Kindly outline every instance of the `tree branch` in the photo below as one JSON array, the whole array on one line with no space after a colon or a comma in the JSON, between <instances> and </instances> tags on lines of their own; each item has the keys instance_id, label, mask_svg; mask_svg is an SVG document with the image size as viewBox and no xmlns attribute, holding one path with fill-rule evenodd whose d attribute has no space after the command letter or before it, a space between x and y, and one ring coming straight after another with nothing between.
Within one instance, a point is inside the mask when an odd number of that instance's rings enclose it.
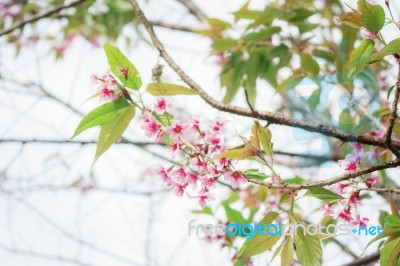
<instances>
[{"instance_id":1,"label":"tree branch","mask_svg":"<svg viewBox=\"0 0 400 266\"><path fill-rule=\"evenodd\" d=\"M260 185L270 188L280 188L294 190L301 190L316 187L327 186L335 184L339 182L351 179L366 174L371 173L376 171L395 167L400 166L400 158L392 161L386 162L370 166L360 170L343 174L332 178L305 184L297 184L277 183L265 182L267 181L252 179L247 179L249 182ZM374 190L371 187L370 190Z\"/></svg>"},{"instance_id":2,"label":"tree branch","mask_svg":"<svg viewBox=\"0 0 400 266\"><path fill-rule=\"evenodd\" d=\"M138 17L146 29L150 37L154 47L159 51L160 55L182 80L193 89L197 91L202 99L211 106L222 111L243 116L264 120L272 124L284 125L303 129L310 132L316 132L328 136L336 138L344 142L359 142L359 143L387 148L384 142L384 139L377 139L373 137L360 135L356 135L338 130L337 128L302 120L294 120L286 116L279 114L266 111L261 111L255 110L254 113L251 109L229 105L216 100L206 93L201 86L191 79L169 55L158 38L154 31L152 24L148 21L136 0L130 0L131 3L136 12ZM400 142L392 142L392 147L396 148L400 148Z\"/></svg>"},{"instance_id":3,"label":"tree branch","mask_svg":"<svg viewBox=\"0 0 400 266\"><path fill-rule=\"evenodd\" d=\"M368 264L376 261L379 260L380 254L377 252L370 255L366 256L362 258L360 258L349 263L342 265L345 266L361 266L366 265Z\"/></svg>"},{"instance_id":4,"label":"tree branch","mask_svg":"<svg viewBox=\"0 0 400 266\"><path fill-rule=\"evenodd\" d=\"M399 70L396 84L396 88L395 95L392 105L392 109L389 120L389 125L386 132L385 136L385 140L384 142L387 147L398 157L399 157L400 153L392 144L392 135L395 122L398 116L397 111L397 107L399 99L400 91L400 62L399 64Z\"/></svg>"},{"instance_id":5,"label":"tree branch","mask_svg":"<svg viewBox=\"0 0 400 266\"><path fill-rule=\"evenodd\" d=\"M172 24L170 23L157 20L158 21L151 21L151 24L154 26L165 28L173 30L176 30L186 32L195 33L196 31L196 29L186 26L176 24Z\"/></svg>"},{"instance_id":6,"label":"tree branch","mask_svg":"<svg viewBox=\"0 0 400 266\"><path fill-rule=\"evenodd\" d=\"M206 15L205 14L193 1L189 0L176 0L179 2L187 8L191 14L192 14L200 21L207 25L208 24L208 20Z\"/></svg>"},{"instance_id":7,"label":"tree branch","mask_svg":"<svg viewBox=\"0 0 400 266\"><path fill-rule=\"evenodd\" d=\"M37 21L43 18L49 17L50 16L64 9L70 8L83 3L87 0L78 0L72 2L68 4L61 4L50 10L43 12L40 13L30 18L16 24L4 30L0 31L0 37L7 34L11 33L15 30L21 28L22 28L26 25Z\"/></svg>"}]
</instances>

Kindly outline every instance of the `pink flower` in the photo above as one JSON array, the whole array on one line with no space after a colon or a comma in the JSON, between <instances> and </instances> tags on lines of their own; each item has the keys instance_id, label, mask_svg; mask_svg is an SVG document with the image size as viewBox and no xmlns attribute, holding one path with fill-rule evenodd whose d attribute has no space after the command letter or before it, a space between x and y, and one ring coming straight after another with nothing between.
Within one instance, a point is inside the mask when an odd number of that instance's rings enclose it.
<instances>
[{"instance_id":1,"label":"pink flower","mask_svg":"<svg viewBox=\"0 0 400 266\"><path fill-rule=\"evenodd\" d=\"M372 131L368 134L371 136L377 138L382 138L384 137L384 133L382 131L376 130L374 131Z\"/></svg>"},{"instance_id":2,"label":"pink flower","mask_svg":"<svg viewBox=\"0 0 400 266\"><path fill-rule=\"evenodd\" d=\"M161 137L163 133L161 130L161 126L157 121L152 115L146 114L143 118L143 123L141 126L141 127L145 132L146 136L151 137L157 136L157 139L161 138Z\"/></svg>"},{"instance_id":3,"label":"pink flower","mask_svg":"<svg viewBox=\"0 0 400 266\"><path fill-rule=\"evenodd\" d=\"M185 191L185 189L187 185L188 184L176 184L175 191L174 189L174 194L179 197L182 197Z\"/></svg>"},{"instance_id":4,"label":"pink flower","mask_svg":"<svg viewBox=\"0 0 400 266\"><path fill-rule=\"evenodd\" d=\"M207 202L205 201L211 201L215 200L215 198L212 194L208 193L204 193L199 196L199 200L198 201L200 206L203 208L205 207Z\"/></svg>"},{"instance_id":5,"label":"pink flower","mask_svg":"<svg viewBox=\"0 0 400 266\"><path fill-rule=\"evenodd\" d=\"M375 39L375 35L369 31L365 29L364 28L363 34L365 39L373 40Z\"/></svg>"},{"instance_id":6,"label":"pink flower","mask_svg":"<svg viewBox=\"0 0 400 266\"><path fill-rule=\"evenodd\" d=\"M191 165L196 171L200 172L204 171L207 167L207 163L202 161L200 158L197 158L191 162Z\"/></svg>"},{"instance_id":7,"label":"pink flower","mask_svg":"<svg viewBox=\"0 0 400 266\"><path fill-rule=\"evenodd\" d=\"M187 175L186 170L182 167L181 167L174 172L174 173L176 177L178 182L183 182L185 179Z\"/></svg>"},{"instance_id":8,"label":"pink flower","mask_svg":"<svg viewBox=\"0 0 400 266\"><path fill-rule=\"evenodd\" d=\"M165 170L167 169L164 169L161 165L157 171L157 174L161 177L162 181L168 186L170 186L172 183L172 181L169 174L171 170L172 169Z\"/></svg>"},{"instance_id":9,"label":"pink flower","mask_svg":"<svg viewBox=\"0 0 400 266\"><path fill-rule=\"evenodd\" d=\"M222 118L217 117L214 122L213 128L212 126L213 131L218 132L224 127L225 123L226 122L220 119Z\"/></svg>"},{"instance_id":10,"label":"pink flower","mask_svg":"<svg viewBox=\"0 0 400 266\"><path fill-rule=\"evenodd\" d=\"M324 210L324 215L330 215L334 213L332 209L332 205L330 204L324 204L321 209L323 212Z\"/></svg>"},{"instance_id":11,"label":"pink flower","mask_svg":"<svg viewBox=\"0 0 400 266\"><path fill-rule=\"evenodd\" d=\"M166 110L167 106L167 102L166 99L161 97L161 98L158 99L155 105L155 107L156 113L160 114L164 114Z\"/></svg>"},{"instance_id":12,"label":"pink flower","mask_svg":"<svg viewBox=\"0 0 400 266\"><path fill-rule=\"evenodd\" d=\"M220 158L217 162L217 166L221 169L222 169L229 166L230 164L230 160L227 158Z\"/></svg>"},{"instance_id":13,"label":"pink flower","mask_svg":"<svg viewBox=\"0 0 400 266\"><path fill-rule=\"evenodd\" d=\"M352 217L350 211L349 207L348 209L347 207L346 209L341 211L338 215L338 218L348 222L351 222L352 221Z\"/></svg>"},{"instance_id":14,"label":"pink flower","mask_svg":"<svg viewBox=\"0 0 400 266\"><path fill-rule=\"evenodd\" d=\"M176 153L180 151L182 146L182 142L178 140L176 141L171 144L172 156L173 158L176 154Z\"/></svg>"},{"instance_id":15,"label":"pink flower","mask_svg":"<svg viewBox=\"0 0 400 266\"><path fill-rule=\"evenodd\" d=\"M353 142L348 145L350 146L354 149L354 153L359 154L361 156L363 154L364 148L363 144L357 142Z\"/></svg>"},{"instance_id":16,"label":"pink flower","mask_svg":"<svg viewBox=\"0 0 400 266\"><path fill-rule=\"evenodd\" d=\"M198 118L194 118L191 124L191 127L197 131L200 131L200 119Z\"/></svg>"},{"instance_id":17,"label":"pink flower","mask_svg":"<svg viewBox=\"0 0 400 266\"><path fill-rule=\"evenodd\" d=\"M111 101L116 99L117 97L118 99L118 95L115 90L108 87L105 87L99 90L100 98L101 100L106 101Z\"/></svg>"},{"instance_id":18,"label":"pink flower","mask_svg":"<svg viewBox=\"0 0 400 266\"><path fill-rule=\"evenodd\" d=\"M354 154L347 155L345 159L343 160L339 160L338 163L340 167L347 171L352 172L356 171L361 161L361 159L357 153L352 153Z\"/></svg>"},{"instance_id":19,"label":"pink flower","mask_svg":"<svg viewBox=\"0 0 400 266\"><path fill-rule=\"evenodd\" d=\"M352 226L367 226L367 221L368 223L369 219L365 217L361 218L360 215L357 215L355 221L354 219L351 223Z\"/></svg>"},{"instance_id":20,"label":"pink flower","mask_svg":"<svg viewBox=\"0 0 400 266\"><path fill-rule=\"evenodd\" d=\"M235 171L233 172L229 172L225 173L224 178L226 180L230 182L232 187L235 189L238 188L239 184L242 183L246 183L247 181L246 179L240 171Z\"/></svg>"},{"instance_id":21,"label":"pink flower","mask_svg":"<svg viewBox=\"0 0 400 266\"><path fill-rule=\"evenodd\" d=\"M203 186L208 190L210 190L214 188L215 188L215 178L204 178L202 181Z\"/></svg>"},{"instance_id":22,"label":"pink flower","mask_svg":"<svg viewBox=\"0 0 400 266\"><path fill-rule=\"evenodd\" d=\"M343 190L348 187L348 184L341 183L337 183L335 189L335 191L339 194L343 194Z\"/></svg>"},{"instance_id":23,"label":"pink flower","mask_svg":"<svg viewBox=\"0 0 400 266\"><path fill-rule=\"evenodd\" d=\"M356 207L361 204L361 199L359 193L359 191L355 192L350 195L349 202L351 205Z\"/></svg>"},{"instance_id":24,"label":"pink flower","mask_svg":"<svg viewBox=\"0 0 400 266\"><path fill-rule=\"evenodd\" d=\"M365 184L369 187L374 186L378 183L378 174L375 172L371 174L370 177L369 177L364 180Z\"/></svg>"},{"instance_id":25,"label":"pink flower","mask_svg":"<svg viewBox=\"0 0 400 266\"><path fill-rule=\"evenodd\" d=\"M396 25L400 30L400 22L399 20L396 24Z\"/></svg>"},{"instance_id":26,"label":"pink flower","mask_svg":"<svg viewBox=\"0 0 400 266\"><path fill-rule=\"evenodd\" d=\"M118 68L117 72L118 71L121 75L123 75L125 80L129 79L128 78L128 69L124 68Z\"/></svg>"},{"instance_id":27,"label":"pink flower","mask_svg":"<svg viewBox=\"0 0 400 266\"><path fill-rule=\"evenodd\" d=\"M171 137L176 139L184 136L184 135L186 131L187 127L185 124L180 123L180 121L179 120L175 120L171 126L167 129L167 131L171 136Z\"/></svg>"},{"instance_id":28,"label":"pink flower","mask_svg":"<svg viewBox=\"0 0 400 266\"><path fill-rule=\"evenodd\" d=\"M196 186L197 181L201 180L200 179L200 177L197 173L191 172L190 171L187 175L187 177L186 182L190 184L193 184L194 189Z\"/></svg>"}]
</instances>

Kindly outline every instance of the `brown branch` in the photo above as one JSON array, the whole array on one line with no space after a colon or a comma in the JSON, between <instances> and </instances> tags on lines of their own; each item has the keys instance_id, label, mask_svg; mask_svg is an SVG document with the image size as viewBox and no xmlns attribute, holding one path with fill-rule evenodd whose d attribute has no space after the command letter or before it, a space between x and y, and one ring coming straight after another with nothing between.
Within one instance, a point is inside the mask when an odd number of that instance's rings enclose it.
<instances>
[{"instance_id":1,"label":"brown branch","mask_svg":"<svg viewBox=\"0 0 400 266\"><path fill-rule=\"evenodd\" d=\"M187 8L191 14L192 14L200 21L207 25L208 23L208 19L204 12L192 1L190 0L176 0L179 2Z\"/></svg>"},{"instance_id":2,"label":"brown branch","mask_svg":"<svg viewBox=\"0 0 400 266\"><path fill-rule=\"evenodd\" d=\"M300 190L307 189L315 187L327 186L335 184L339 182L351 179L366 174L371 173L376 171L395 167L400 166L400 158L392 161L380 163L375 165L370 166L360 170L343 174L332 178L305 184L297 184L275 183L267 182L262 180L248 179L249 182L260 185L270 188L281 188L293 190Z\"/></svg>"},{"instance_id":3,"label":"brown branch","mask_svg":"<svg viewBox=\"0 0 400 266\"><path fill-rule=\"evenodd\" d=\"M0 31L0 37L7 34L11 33L15 30L21 28L22 28L26 25L37 21L43 18L49 17L50 16L64 9L70 8L83 3L87 0L78 0L72 2L68 4L61 4L47 11L42 12L25 20L14 25L4 30Z\"/></svg>"},{"instance_id":4,"label":"brown branch","mask_svg":"<svg viewBox=\"0 0 400 266\"><path fill-rule=\"evenodd\" d=\"M18 143L27 144L31 143L46 144L77 144L82 145L97 144L97 141L80 141L74 140L52 139L15 139L9 138L11 139L0 139L0 143ZM130 141L126 139L122 139L115 144L129 144L142 147L146 146L155 145L159 146L163 144L157 144L153 142L138 142Z\"/></svg>"},{"instance_id":5,"label":"brown branch","mask_svg":"<svg viewBox=\"0 0 400 266\"><path fill-rule=\"evenodd\" d=\"M399 157L400 153L392 144L392 135L395 122L398 117L397 111L397 107L399 99L400 91L400 63L399 65L399 70L396 84L396 88L395 95L392 105L392 109L389 120L389 125L386 132L385 136L385 140L384 142L387 147L398 157Z\"/></svg>"},{"instance_id":6,"label":"brown branch","mask_svg":"<svg viewBox=\"0 0 400 266\"><path fill-rule=\"evenodd\" d=\"M154 21L155 20L149 22L153 25L153 26L160 27L173 30L181 31L185 32L196 33L196 29L195 29L191 27L175 24L172 24L167 22L159 21L160 20Z\"/></svg>"},{"instance_id":7,"label":"brown branch","mask_svg":"<svg viewBox=\"0 0 400 266\"><path fill-rule=\"evenodd\" d=\"M269 122L271 124L276 124L299 128L303 129L310 132L316 132L328 136L336 138L344 142L358 142L364 144L386 148L387 147L384 142L384 139L377 139L373 137L353 134L341 131L334 127L319 124L302 120L294 120L286 116L279 114L266 111L261 111L255 110L253 113L251 109L229 105L216 100L206 93L199 84L198 84L181 69L169 55L158 38L154 31L152 24L148 21L136 0L130 0L132 5L136 12L140 20L145 27L150 37L154 47L158 50L161 56L183 81L193 89L197 91L202 99L211 106L222 111L243 116L255 118ZM392 147L396 148L400 148L400 142L392 142Z\"/></svg>"},{"instance_id":8,"label":"brown branch","mask_svg":"<svg viewBox=\"0 0 400 266\"><path fill-rule=\"evenodd\" d=\"M370 255L366 256L362 258L360 258L349 263L342 265L345 266L361 266L366 265L368 264L379 260L380 254L377 252Z\"/></svg>"}]
</instances>

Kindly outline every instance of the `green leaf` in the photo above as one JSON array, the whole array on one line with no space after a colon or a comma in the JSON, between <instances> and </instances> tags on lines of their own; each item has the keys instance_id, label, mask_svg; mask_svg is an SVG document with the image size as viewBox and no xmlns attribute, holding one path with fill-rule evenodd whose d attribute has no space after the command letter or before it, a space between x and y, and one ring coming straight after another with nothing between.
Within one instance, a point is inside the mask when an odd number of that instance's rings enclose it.
<instances>
[{"instance_id":1,"label":"green leaf","mask_svg":"<svg viewBox=\"0 0 400 266\"><path fill-rule=\"evenodd\" d=\"M242 213L234 209L233 209L227 205L224 205L224 209L227 217L227 220L231 223L236 223L236 222L242 225L247 223L246 219L243 217Z\"/></svg>"},{"instance_id":2,"label":"green leaf","mask_svg":"<svg viewBox=\"0 0 400 266\"><path fill-rule=\"evenodd\" d=\"M308 189L305 195L305 196L309 196L317 198L317 199L329 201L334 200L343 199L345 198L329 190L322 187L315 187L313 188Z\"/></svg>"},{"instance_id":3,"label":"green leaf","mask_svg":"<svg viewBox=\"0 0 400 266\"><path fill-rule=\"evenodd\" d=\"M239 44L238 40L231 38L227 38L217 37L216 39L211 46L213 49L213 50L217 52L230 50L231 49L235 47Z\"/></svg>"},{"instance_id":4,"label":"green leaf","mask_svg":"<svg viewBox=\"0 0 400 266\"><path fill-rule=\"evenodd\" d=\"M111 72L128 88L132 89L137 90L141 87L142 83L139 73L135 66L128 60L118 48L110 44L105 43L103 47L107 57ZM126 81L124 75L120 73L121 69L124 69L128 71L127 79Z\"/></svg>"},{"instance_id":5,"label":"green leaf","mask_svg":"<svg viewBox=\"0 0 400 266\"><path fill-rule=\"evenodd\" d=\"M166 112L163 114L158 114L155 112L152 113L152 114L156 119L161 124L166 127L170 126L174 120L174 116Z\"/></svg>"},{"instance_id":6,"label":"green leaf","mask_svg":"<svg viewBox=\"0 0 400 266\"><path fill-rule=\"evenodd\" d=\"M132 104L130 107L125 109L124 112L120 112L118 117L111 122L101 126L101 130L99 135L96 153L95 157L93 165L99 157L107 150L108 150L111 145L118 141L118 140L126 129L133 118L135 114L135 108Z\"/></svg>"},{"instance_id":7,"label":"green leaf","mask_svg":"<svg viewBox=\"0 0 400 266\"><path fill-rule=\"evenodd\" d=\"M370 61L372 62L377 61L382 59L386 56L391 55L396 53L400 53L400 38L399 38L397 39L396 39L387 44L383 49L373 55L372 56Z\"/></svg>"},{"instance_id":8,"label":"green leaf","mask_svg":"<svg viewBox=\"0 0 400 266\"><path fill-rule=\"evenodd\" d=\"M306 180L303 178L297 176L293 178L286 179L282 180L285 182L283 183L292 184L302 184L306 183Z\"/></svg>"},{"instance_id":9,"label":"green leaf","mask_svg":"<svg viewBox=\"0 0 400 266\"><path fill-rule=\"evenodd\" d=\"M226 88L226 92L223 101L225 103L229 103L233 100L237 93L240 87L243 75L244 75L244 70L245 62L243 61L238 61L232 70L231 75L227 78L231 79L227 81Z\"/></svg>"},{"instance_id":10,"label":"green leaf","mask_svg":"<svg viewBox=\"0 0 400 266\"><path fill-rule=\"evenodd\" d=\"M148 84L147 89L147 91L151 94L155 96L159 96L164 95L162 96L175 95L196 95L199 93L198 92L187 87L175 84L162 82L155 82L157 83L152 83Z\"/></svg>"},{"instance_id":11,"label":"green leaf","mask_svg":"<svg viewBox=\"0 0 400 266\"><path fill-rule=\"evenodd\" d=\"M384 227L385 219L389 214L388 212L381 210L380 209L379 220L379 224L383 227Z\"/></svg>"},{"instance_id":12,"label":"green leaf","mask_svg":"<svg viewBox=\"0 0 400 266\"><path fill-rule=\"evenodd\" d=\"M292 236L288 236L285 241L282 248L281 253L281 266L290 266L293 259L294 253L293 237Z\"/></svg>"},{"instance_id":13,"label":"green leaf","mask_svg":"<svg viewBox=\"0 0 400 266\"><path fill-rule=\"evenodd\" d=\"M378 240L380 240L380 239L393 236L394 237L399 237L400 235L400 230L396 228L387 228L382 231L381 235L378 235L375 237L369 242L368 243L365 248L364 251L372 244Z\"/></svg>"},{"instance_id":14,"label":"green leaf","mask_svg":"<svg viewBox=\"0 0 400 266\"><path fill-rule=\"evenodd\" d=\"M127 100L123 99L117 99L117 100L110 102L104 104L100 106L93 110L83 118L71 138L75 137L82 132L86 130L95 126L100 126L109 123L120 116L120 114L126 112L130 107L131 109L131 104Z\"/></svg>"},{"instance_id":15,"label":"green leaf","mask_svg":"<svg viewBox=\"0 0 400 266\"><path fill-rule=\"evenodd\" d=\"M361 13L361 18L363 26L369 30L370 32L375 33L381 30L383 27L385 23L385 13L383 9L380 5L372 5L364 0L359 0L358 2L358 6L359 10Z\"/></svg>"},{"instance_id":16,"label":"green leaf","mask_svg":"<svg viewBox=\"0 0 400 266\"><path fill-rule=\"evenodd\" d=\"M398 266L398 257L400 253L400 238L398 238L391 241L384 244L384 245L380 251L380 265L391 266Z\"/></svg>"},{"instance_id":17,"label":"green leaf","mask_svg":"<svg viewBox=\"0 0 400 266\"><path fill-rule=\"evenodd\" d=\"M259 254L273 247L280 238L280 236L271 236L267 233L264 237L260 234L256 234L251 240L246 240L239 251L238 250L237 259L249 257ZM276 218L279 214L276 212L271 211L262 219L260 223L262 226L266 226L272 223Z\"/></svg>"},{"instance_id":18,"label":"green leaf","mask_svg":"<svg viewBox=\"0 0 400 266\"><path fill-rule=\"evenodd\" d=\"M361 14L357 12L354 11L346 13L340 17L338 21L343 23L348 26L358 29L359 28L363 25L362 18Z\"/></svg>"},{"instance_id":19,"label":"green leaf","mask_svg":"<svg viewBox=\"0 0 400 266\"><path fill-rule=\"evenodd\" d=\"M373 41L371 40L363 40L359 46L354 50L351 52L349 61L345 64L345 70L347 73L347 77L351 80L356 76L366 67L367 63L371 56L373 52L375 46Z\"/></svg>"},{"instance_id":20,"label":"green leaf","mask_svg":"<svg viewBox=\"0 0 400 266\"><path fill-rule=\"evenodd\" d=\"M203 214L212 215L214 214L212 210L209 206L206 206L205 208L197 210L192 210L192 213L197 214Z\"/></svg>"},{"instance_id":21,"label":"green leaf","mask_svg":"<svg viewBox=\"0 0 400 266\"><path fill-rule=\"evenodd\" d=\"M305 235L304 229L302 227L298 227L297 233L294 237L294 242L296 250L296 255L302 266L322 266L322 249L320 243L320 241L317 236Z\"/></svg>"},{"instance_id":22,"label":"green leaf","mask_svg":"<svg viewBox=\"0 0 400 266\"><path fill-rule=\"evenodd\" d=\"M264 179L268 178L268 176L261 172L260 173L258 169L249 169L243 172L243 173L247 178L256 179L264 180Z\"/></svg>"},{"instance_id":23,"label":"green leaf","mask_svg":"<svg viewBox=\"0 0 400 266\"><path fill-rule=\"evenodd\" d=\"M240 158L243 153L247 149L243 148L238 148L234 149L231 149L226 152L223 154L218 157L220 158L229 158L236 159Z\"/></svg>"},{"instance_id":24,"label":"green leaf","mask_svg":"<svg viewBox=\"0 0 400 266\"><path fill-rule=\"evenodd\" d=\"M388 101L393 90L396 86L395 85L391 86L388 90L387 95L387 99Z\"/></svg>"},{"instance_id":25,"label":"green leaf","mask_svg":"<svg viewBox=\"0 0 400 266\"><path fill-rule=\"evenodd\" d=\"M339 117L339 126L345 131L350 132L352 131L355 124L352 116L349 109L347 108L346 107L341 113Z\"/></svg>"},{"instance_id":26,"label":"green leaf","mask_svg":"<svg viewBox=\"0 0 400 266\"><path fill-rule=\"evenodd\" d=\"M400 217L392 214L391 215L387 215L384 220L384 228L400 228Z\"/></svg>"},{"instance_id":27,"label":"green leaf","mask_svg":"<svg viewBox=\"0 0 400 266\"><path fill-rule=\"evenodd\" d=\"M320 68L317 61L312 58L311 55L307 54L300 54L301 64L302 68L306 70L308 72L314 75L316 75L319 73L320 69Z\"/></svg>"}]
</instances>

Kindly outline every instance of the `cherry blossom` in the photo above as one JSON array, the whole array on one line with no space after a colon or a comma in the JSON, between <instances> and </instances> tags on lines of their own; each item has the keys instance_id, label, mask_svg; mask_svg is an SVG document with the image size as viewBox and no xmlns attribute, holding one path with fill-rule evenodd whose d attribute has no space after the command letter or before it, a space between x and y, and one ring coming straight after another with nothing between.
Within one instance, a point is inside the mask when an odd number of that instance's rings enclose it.
<instances>
[{"instance_id":1,"label":"cherry blossom","mask_svg":"<svg viewBox=\"0 0 400 266\"><path fill-rule=\"evenodd\" d=\"M349 172L353 172L357 170L359 165L361 161L360 155L356 153L352 153L352 154L345 156L347 157L343 160L339 160L338 163L340 167Z\"/></svg>"},{"instance_id":2,"label":"cherry blossom","mask_svg":"<svg viewBox=\"0 0 400 266\"><path fill-rule=\"evenodd\" d=\"M164 114L166 110L167 106L167 102L165 98L162 97L158 99L155 105L155 111L159 114Z\"/></svg>"},{"instance_id":3,"label":"cherry blossom","mask_svg":"<svg viewBox=\"0 0 400 266\"><path fill-rule=\"evenodd\" d=\"M239 185L241 183L246 183L247 181L247 180L240 171L236 171L232 172L229 172L225 173L224 178L226 180L230 182L232 187L236 189Z\"/></svg>"}]
</instances>

